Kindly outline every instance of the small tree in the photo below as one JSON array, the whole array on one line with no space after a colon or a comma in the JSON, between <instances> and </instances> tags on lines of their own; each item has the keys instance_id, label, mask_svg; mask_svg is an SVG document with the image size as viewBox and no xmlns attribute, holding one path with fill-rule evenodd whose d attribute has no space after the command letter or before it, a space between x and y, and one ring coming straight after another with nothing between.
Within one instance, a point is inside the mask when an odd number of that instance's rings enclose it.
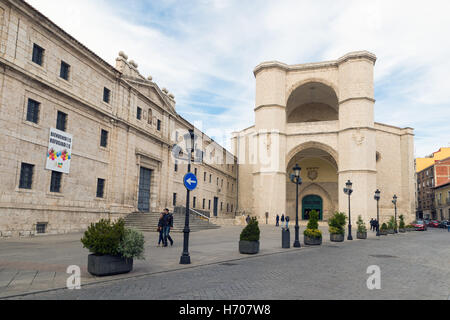
<instances>
[{"instance_id":1,"label":"small tree","mask_svg":"<svg viewBox=\"0 0 450 320\"><path fill-rule=\"evenodd\" d=\"M145 242L143 234L133 229L128 229L128 227L125 231L123 239L119 245L118 250L119 253L123 258L132 259L136 258L141 260L145 260L144 251L144 246Z\"/></svg>"},{"instance_id":2,"label":"small tree","mask_svg":"<svg viewBox=\"0 0 450 320\"><path fill-rule=\"evenodd\" d=\"M358 216L357 224L358 226L357 231L360 233L367 233L367 228L363 220L362 219L361 215Z\"/></svg>"},{"instance_id":3,"label":"small tree","mask_svg":"<svg viewBox=\"0 0 450 320\"><path fill-rule=\"evenodd\" d=\"M310 218L308 223L307 228L304 232L304 235L308 237L317 238L322 238L322 234L320 230L317 228L319 227L318 223L319 217L319 213L315 210L313 210L310 214Z\"/></svg>"},{"instance_id":4,"label":"small tree","mask_svg":"<svg viewBox=\"0 0 450 320\"><path fill-rule=\"evenodd\" d=\"M387 231L388 227L386 223L383 223L380 229L381 230L385 231L386 229Z\"/></svg>"},{"instance_id":5,"label":"small tree","mask_svg":"<svg viewBox=\"0 0 450 320\"><path fill-rule=\"evenodd\" d=\"M396 224L395 219L392 215L390 219L388 222L387 226L389 230L393 230L396 229Z\"/></svg>"},{"instance_id":6,"label":"small tree","mask_svg":"<svg viewBox=\"0 0 450 320\"><path fill-rule=\"evenodd\" d=\"M400 221L399 226L400 229L405 229L405 225L404 216L402 215L399 216Z\"/></svg>"},{"instance_id":7,"label":"small tree","mask_svg":"<svg viewBox=\"0 0 450 320\"><path fill-rule=\"evenodd\" d=\"M328 222L329 226L329 232L332 234L345 234L344 225L345 227L347 217L344 213L336 212L329 220Z\"/></svg>"},{"instance_id":8,"label":"small tree","mask_svg":"<svg viewBox=\"0 0 450 320\"><path fill-rule=\"evenodd\" d=\"M248 224L243 230L241 233L240 238L241 241L259 241L260 239L260 232L258 220L254 217L253 217Z\"/></svg>"}]
</instances>

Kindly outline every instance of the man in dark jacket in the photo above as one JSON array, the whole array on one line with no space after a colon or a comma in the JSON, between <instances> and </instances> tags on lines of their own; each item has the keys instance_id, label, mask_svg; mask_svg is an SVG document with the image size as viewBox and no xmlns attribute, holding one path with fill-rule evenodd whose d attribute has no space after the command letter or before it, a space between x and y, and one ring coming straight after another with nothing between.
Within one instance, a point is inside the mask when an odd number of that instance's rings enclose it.
<instances>
[{"instance_id":1,"label":"man in dark jacket","mask_svg":"<svg viewBox=\"0 0 450 320\"><path fill-rule=\"evenodd\" d=\"M168 239L170 242L172 247L173 245L173 240L170 236L170 231L172 227L173 229L173 217L171 213L170 215L168 208L164 209L163 223L164 245L166 247L168 246L167 241Z\"/></svg>"},{"instance_id":2,"label":"man in dark jacket","mask_svg":"<svg viewBox=\"0 0 450 320\"><path fill-rule=\"evenodd\" d=\"M277 213L276 220L276 225L278 228L279 225L280 217Z\"/></svg>"}]
</instances>

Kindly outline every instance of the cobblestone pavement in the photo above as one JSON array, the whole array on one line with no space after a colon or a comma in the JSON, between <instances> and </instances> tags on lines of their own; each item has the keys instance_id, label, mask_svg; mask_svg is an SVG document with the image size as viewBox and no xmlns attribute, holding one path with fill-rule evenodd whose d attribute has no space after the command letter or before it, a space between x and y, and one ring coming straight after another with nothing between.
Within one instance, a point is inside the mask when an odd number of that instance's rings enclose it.
<instances>
[{"instance_id":1,"label":"cobblestone pavement","mask_svg":"<svg viewBox=\"0 0 450 320\"><path fill-rule=\"evenodd\" d=\"M334 244L327 242L320 247L309 247L293 251L210 265L99 284L83 286L81 290L60 290L47 293L25 296L23 299L155 299L165 300L172 299L202 300L207 299L243 300L252 299L413 299L450 299L450 234L446 231L437 229L426 232L415 232L404 234L385 236L380 239L372 239ZM381 290L369 290L366 285L368 277L367 268L372 265L381 267Z\"/></svg>"}]
</instances>

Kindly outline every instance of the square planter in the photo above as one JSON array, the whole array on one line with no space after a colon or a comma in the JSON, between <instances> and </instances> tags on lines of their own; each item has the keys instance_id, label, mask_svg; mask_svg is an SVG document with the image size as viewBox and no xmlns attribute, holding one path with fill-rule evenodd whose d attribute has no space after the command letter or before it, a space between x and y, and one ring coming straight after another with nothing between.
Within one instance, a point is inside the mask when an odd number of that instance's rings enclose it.
<instances>
[{"instance_id":1,"label":"square planter","mask_svg":"<svg viewBox=\"0 0 450 320\"><path fill-rule=\"evenodd\" d=\"M379 231L380 235L388 235L388 234L387 230L381 230Z\"/></svg>"},{"instance_id":2,"label":"square planter","mask_svg":"<svg viewBox=\"0 0 450 320\"><path fill-rule=\"evenodd\" d=\"M392 229L388 229L387 232L389 234L395 234L395 231Z\"/></svg>"},{"instance_id":3,"label":"square planter","mask_svg":"<svg viewBox=\"0 0 450 320\"><path fill-rule=\"evenodd\" d=\"M126 259L121 257L106 255L98 255L92 254L88 256L88 272L95 276L107 276L128 273L132 270L133 266L133 259Z\"/></svg>"},{"instance_id":4,"label":"square planter","mask_svg":"<svg viewBox=\"0 0 450 320\"><path fill-rule=\"evenodd\" d=\"M259 253L260 242L258 241L240 241L239 244L239 252L242 254L255 254Z\"/></svg>"},{"instance_id":5,"label":"square planter","mask_svg":"<svg viewBox=\"0 0 450 320\"><path fill-rule=\"evenodd\" d=\"M400 228L399 231L401 233L405 233L406 231L406 229L402 228Z\"/></svg>"},{"instance_id":6,"label":"square planter","mask_svg":"<svg viewBox=\"0 0 450 320\"><path fill-rule=\"evenodd\" d=\"M333 242L343 242L344 240L344 234L330 234L330 241Z\"/></svg>"},{"instance_id":7,"label":"square planter","mask_svg":"<svg viewBox=\"0 0 450 320\"><path fill-rule=\"evenodd\" d=\"M307 245L321 245L322 243L322 238L317 238L311 237L304 235L304 244Z\"/></svg>"},{"instance_id":8,"label":"square planter","mask_svg":"<svg viewBox=\"0 0 450 320\"><path fill-rule=\"evenodd\" d=\"M367 239L367 232L361 233L363 232L357 232L357 239Z\"/></svg>"}]
</instances>

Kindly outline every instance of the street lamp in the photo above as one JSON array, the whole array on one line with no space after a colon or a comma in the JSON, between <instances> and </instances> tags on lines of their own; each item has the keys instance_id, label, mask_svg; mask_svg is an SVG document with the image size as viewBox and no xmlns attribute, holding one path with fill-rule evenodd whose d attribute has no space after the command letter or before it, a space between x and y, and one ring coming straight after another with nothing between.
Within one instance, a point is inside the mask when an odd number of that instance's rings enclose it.
<instances>
[{"instance_id":1,"label":"street lamp","mask_svg":"<svg viewBox=\"0 0 450 320\"><path fill-rule=\"evenodd\" d=\"M379 216L379 207L380 193L381 193L379 189L378 188L375 192L375 194L374 198L377 202L377 225L378 223L377 230L377 234L375 234L379 237L380 236L380 232L379 231L380 228L379 223L380 225Z\"/></svg>"},{"instance_id":2,"label":"street lamp","mask_svg":"<svg viewBox=\"0 0 450 320\"><path fill-rule=\"evenodd\" d=\"M397 199L398 199L396 195L394 195L393 198L392 203L394 204L395 210L395 225L394 229L395 228L394 232L397 233L398 233L397 226Z\"/></svg>"},{"instance_id":3,"label":"street lamp","mask_svg":"<svg viewBox=\"0 0 450 320\"><path fill-rule=\"evenodd\" d=\"M182 255L180 259L180 264L191 264L190 255L188 250L189 244L189 236L190 230L189 226L190 210L189 205L190 207L190 191L191 190L187 189L186 205L185 218L185 226L183 231L184 235L183 251ZM188 168L187 170L189 174L191 171L191 161L194 150L196 136L194 134L194 130L190 129L188 134L183 135L185 140L188 159Z\"/></svg>"},{"instance_id":4,"label":"street lamp","mask_svg":"<svg viewBox=\"0 0 450 320\"><path fill-rule=\"evenodd\" d=\"M349 179L346 184L346 188L344 188L344 193L348 195L348 202L349 210L348 208L349 216L348 232L348 236L347 240L353 240L352 236L351 227L352 227L351 222L351 218L350 201L350 197L353 191L352 188L352 183Z\"/></svg>"},{"instance_id":5,"label":"street lamp","mask_svg":"<svg viewBox=\"0 0 450 320\"><path fill-rule=\"evenodd\" d=\"M302 183L302 180L300 176L301 170L301 169L297 163L296 166L293 168L294 174L291 174L291 181L296 184L296 219L295 234L295 238L294 247L299 248L301 247L299 239L299 230L298 209L298 191L299 187Z\"/></svg>"}]
</instances>

